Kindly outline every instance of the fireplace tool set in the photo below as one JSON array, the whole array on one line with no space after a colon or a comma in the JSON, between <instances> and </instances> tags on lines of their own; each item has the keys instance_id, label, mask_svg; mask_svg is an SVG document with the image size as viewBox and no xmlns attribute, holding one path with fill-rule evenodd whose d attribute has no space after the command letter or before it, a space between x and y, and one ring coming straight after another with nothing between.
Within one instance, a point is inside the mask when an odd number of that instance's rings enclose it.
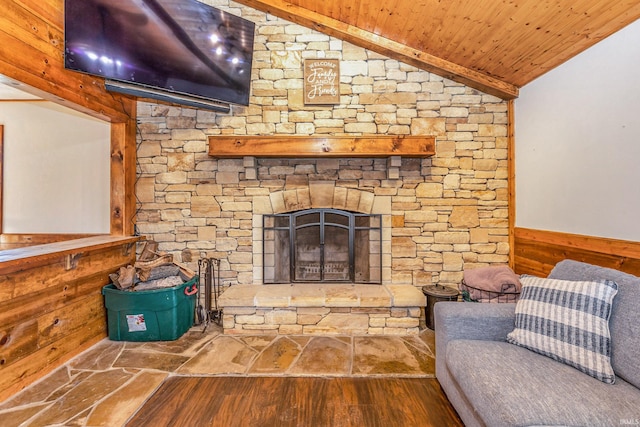
<instances>
[{"instance_id":1,"label":"fireplace tool set","mask_svg":"<svg viewBox=\"0 0 640 427\"><path fill-rule=\"evenodd\" d=\"M218 309L218 299L221 293L220 282L220 260L213 258L206 258L198 260L198 273L201 281L204 281L204 296L200 285L198 288L198 303L195 310L196 325L204 325L203 332L205 332L210 322L212 321L219 325L222 320L222 309ZM204 300L204 306L202 305L201 300Z\"/></svg>"}]
</instances>

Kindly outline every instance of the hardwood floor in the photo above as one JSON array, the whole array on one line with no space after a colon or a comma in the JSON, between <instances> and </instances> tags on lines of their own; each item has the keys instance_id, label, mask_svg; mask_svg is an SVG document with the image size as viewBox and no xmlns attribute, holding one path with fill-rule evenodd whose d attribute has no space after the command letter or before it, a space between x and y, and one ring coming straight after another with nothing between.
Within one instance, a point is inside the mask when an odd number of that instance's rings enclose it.
<instances>
[{"instance_id":1,"label":"hardwood floor","mask_svg":"<svg viewBox=\"0 0 640 427\"><path fill-rule=\"evenodd\" d=\"M296 426L331 427L354 426L362 427L419 426L463 426L435 379L415 378L356 378L278 377L171 377L166 380L126 425L135 427L164 425L179 426L256 426Z\"/></svg>"}]
</instances>

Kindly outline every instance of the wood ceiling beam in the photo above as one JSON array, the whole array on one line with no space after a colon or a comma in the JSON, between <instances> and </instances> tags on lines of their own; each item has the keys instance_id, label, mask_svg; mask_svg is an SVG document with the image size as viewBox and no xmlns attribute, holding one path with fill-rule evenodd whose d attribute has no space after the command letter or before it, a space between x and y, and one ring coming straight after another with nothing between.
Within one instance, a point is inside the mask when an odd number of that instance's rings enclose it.
<instances>
[{"instance_id":1,"label":"wood ceiling beam","mask_svg":"<svg viewBox=\"0 0 640 427\"><path fill-rule=\"evenodd\" d=\"M503 99L515 99L518 95L518 88L513 85L476 71L456 64L373 33L320 14L305 8L289 3L284 0L235 0L239 3L329 35L381 54L443 77L466 85Z\"/></svg>"}]
</instances>

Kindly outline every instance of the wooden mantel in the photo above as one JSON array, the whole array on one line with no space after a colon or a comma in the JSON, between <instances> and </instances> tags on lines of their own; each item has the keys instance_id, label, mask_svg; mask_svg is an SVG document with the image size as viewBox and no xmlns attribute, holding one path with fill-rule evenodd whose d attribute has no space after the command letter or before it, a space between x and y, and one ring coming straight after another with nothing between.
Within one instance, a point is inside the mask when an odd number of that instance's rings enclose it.
<instances>
[{"instance_id":1,"label":"wooden mantel","mask_svg":"<svg viewBox=\"0 0 640 427\"><path fill-rule=\"evenodd\" d=\"M435 136L406 136L402 135L382 136L293 136L276 135L278 136L209 136L209 155L219 158L236 158L248 156L257 157L388 157L392 156L411 157L428 157L435 154Z\"/></svg>"}]
</instances>

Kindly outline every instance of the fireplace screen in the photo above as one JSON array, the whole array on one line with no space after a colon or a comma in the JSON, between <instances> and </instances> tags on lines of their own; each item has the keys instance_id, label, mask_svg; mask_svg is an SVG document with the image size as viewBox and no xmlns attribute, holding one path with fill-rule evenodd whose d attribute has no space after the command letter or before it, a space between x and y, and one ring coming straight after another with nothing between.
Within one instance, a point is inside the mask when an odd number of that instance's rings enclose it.
<instances>
[{"instance_id":1,"label":"fireplace screen","mask_svg":"<svg viewBox=\"0 0 640 427\"><path fill-rule=\"evenodd\" d=\"M263 255L264 283L324 282L381 283L382 247L381 216L361 214L332 209L312 209L287 214L267 215L263 216Z\"/></svg>"}]
</instances>

